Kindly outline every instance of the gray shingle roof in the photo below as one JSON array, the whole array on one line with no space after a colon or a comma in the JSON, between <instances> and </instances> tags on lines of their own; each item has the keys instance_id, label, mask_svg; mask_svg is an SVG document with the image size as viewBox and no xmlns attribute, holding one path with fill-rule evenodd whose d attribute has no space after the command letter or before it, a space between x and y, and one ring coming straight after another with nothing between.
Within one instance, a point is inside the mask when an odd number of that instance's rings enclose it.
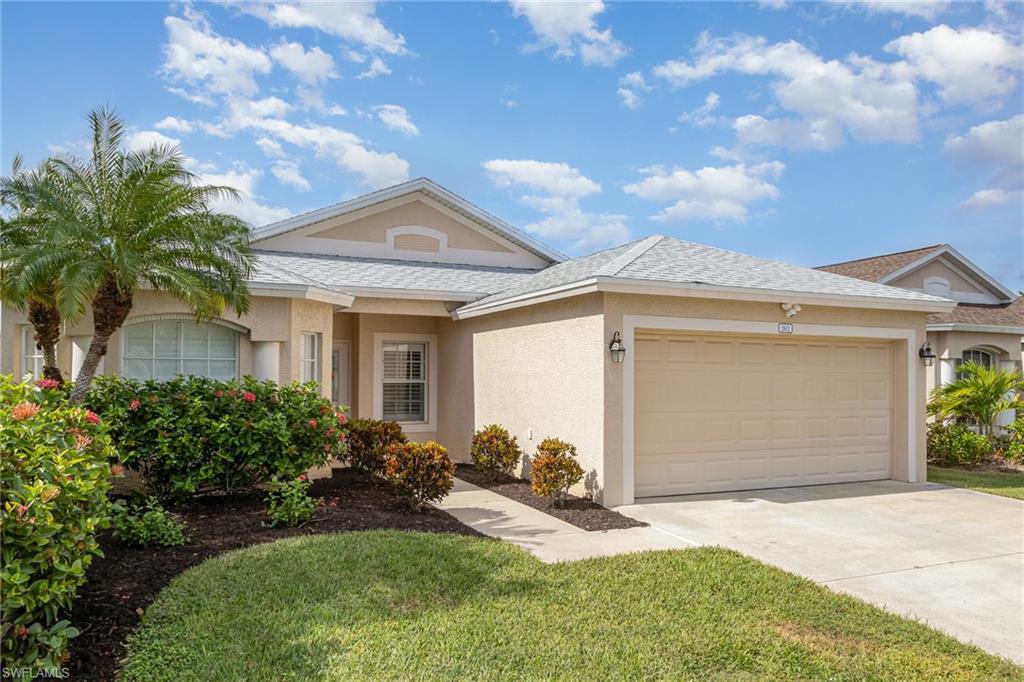
<instances>
[{"instance_id":1,"label":"gray shingle roof","mask_svg":"<svg viewBox=\"0 0 1024 682\"><path fill-rule=\"evenodd\" d=\"M916 292L883 285L781 262L764 259L678 239L657 235L583 257L554 265L520 282L515 286L461 307L460 312L468 312L515 297L598 278L673 283L688 283L757 290L930 302L942 302L940 298Z\"/></svg>"},{"instance_id":2,"label":"gray shingle roof","mask_svg":"<svg viewBox=\"0 0 1024 682\"><path fill-rule=\"evenodd\" d=\"M300 282L342 292L370 288L464 293L468 301L513 287L535 274L535 270L369 258L319 255L265 251L255 251L257 276L253 281L265 281L265 277L294 275L291 283Z\"/></svg>"}]
</instances>

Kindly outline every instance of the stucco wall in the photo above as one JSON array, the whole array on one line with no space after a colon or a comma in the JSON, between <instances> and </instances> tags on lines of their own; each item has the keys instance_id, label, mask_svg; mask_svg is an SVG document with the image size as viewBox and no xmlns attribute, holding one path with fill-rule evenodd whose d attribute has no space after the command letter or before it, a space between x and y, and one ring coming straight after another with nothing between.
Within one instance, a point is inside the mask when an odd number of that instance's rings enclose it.
<instances>
[{"instance_id":1,"label":"stucco wall","mask_svg":"<svg viewBox=\"0 0 1024 682\"><path fill-rule=\"evenodd\" d=\"M787 319L777 303L760 303L691 298L606 294L604 300L604 318L603 337L606 343L615 331L623 330L623 315L640 315L769 322L791 322L796 325L809 324L897 328L913 330L915 349L924 340L925 314L896 311L853 309L805 305L796 318ZM915 459L918 478L923 481L926 474L925 459L924 421L925 369L921 363L913 363L908 370L906 342L893 341L891 346L893 355L893 478L905 480L908 474L907 428L915 428L916 446ZM622 503L623 367L610 361L609 355L605 351L604 402L604 504L611 506ZM917 400L916 411L918 417L912 420L913 406L909 402L906 371L915 372Z\"/></svg>"},{"instance_id":2,"label":"stucco wall","mask_svg":"<svg viewBox=\"0 0 1024 682\"><path fill-rule=\"evenodd\" d=\"M300 364L301 356L301 333L319 333L321 337L320 359L317 380L325 397L330 397L330 383L331 355L334 321L334 309L331 304L297 299L291 299L289 310L289 331L288 338L282 346L281 381L284 382L301 378Z\"/></svg>"},{"instance_id":3,"label":"stucco wall","mask_svg":"<svg viewBox=\"0 0 1024 682\"><path fill-rule=\"evenodd\" d=\"M924 290L924 281L930 277L943 277L949 282L951 293L979 294L988 293L991 297L991 292L966 279L940 260L935 260L893 281L890 285L909 289ZM993 296L991 302L995 303L999 300Z\"/></svg>"}]
</instances>

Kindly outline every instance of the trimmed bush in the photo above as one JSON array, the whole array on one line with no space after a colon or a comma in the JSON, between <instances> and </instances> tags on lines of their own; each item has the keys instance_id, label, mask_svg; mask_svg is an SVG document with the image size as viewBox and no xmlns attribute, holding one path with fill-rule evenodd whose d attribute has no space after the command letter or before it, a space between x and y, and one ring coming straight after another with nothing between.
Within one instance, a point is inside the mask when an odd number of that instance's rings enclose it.
<instances>
[{"instance_id":1,"label":"trimmed bush","mask_svg":"<svg viewBox=\"0 0 1024 682\"><path fill-rule=\"evenodd\" d=\"M315 383L280 385L246 376L243 380L220 381L194 376L180 376L166 382L147 381L142 383L121 377L97 376L86 403L110 422L112 436L126 466L139 472L149 491L163 499L206 492L226 492L255 486L276 477L294 479L306 471L346 455L345 416L321 395Z\"/></svg>"},{"instance_id":2,"label":"trimmed bush","mask_svg":"<svg viewBox=\"0 0 1024 682\"><path fill-rule=\"evenodd\" d=\"M412 510L422 510L427 503L439 501L449 493L454 484L454 465L443 446L433 441L424 443L412 442L394 443L388 448L384 471L385 476L398 495L404 499Z\"/></svg>"},{"instance_id":3,"label":"trimmed bush","mask_svg":"<svg viewBox=\"0 0 1024 682\"><path fill-rule=\"evenodd\" d=\"M353 468L371 478L383 477L389 449L393 445L405 443L408 439L397 422L360 418L352 420L349 424L349 454L348 461Z\"/></svg>"},{"instance_id":4,"label":"trimmed bush","mask_svg":"<svg viewBox=\"0 0 1024 682\"><path fill-rule=\"evenodd\" d=\"M1006 427L1009 435L1009 441L1004 453L1006 459L1015 462L1024 462L1024 408L1019 408L1015 421Z\"/></svg>"},{"instance_id":5,"label":"trimmed bush","mask_svg":"<svg viewBox=\"0 0 1024 682\"><path fill-rule=\"evenodd\" d=\"M140 504L128 505L121 501L115 502L112 507L112 527L114 537L124 543L135 547L148 547L157 546L166 547L183 545L187 540L184 530L184 524L169 514L155 498L149 498Z\"/></svg>"},{"instance_id":6,"label":"trimmed bush","mask_svg":"<svg viewBox=\"0 0 1024 682\"><path fill-rule=\"evenodd\" d=\"M308 493L311 484L304 474L296 479L285 481L274 480L269 485L266 499L267 503L267 513L271 520L269 525L274 526L282 525L292 527L296 526L312 518L316 511L317 503Z\"/></svg>"},{"instance_id":7,"label":"trimmed bush","mask_svg":"<svg viewBox=\"0 0 1024 682\"><path fill-rule=\"evenodd\" d=\"M0 634L2 641L2 661L4 668L52 669L61 666L68 640L79 632L59 616L69 608L94 556L101 555L94 533L108 524L109 461L116 457L105 423L95 413L79 407L68 407L58 389L15 383L10 376L0 377L0 542L2 549L0 572Z\"/></svg>"},{"instance_id":8,"label":"trimmed bush","mask_svg":"<svg viewBox=\"0 0 1024 682\"><path fill-rule=\"evenodd\" d=\"M577 452L574 445L555 438L546 438L537 446L537 453L531 464L531 488L534 494L551 499L557 507L563 505L569 489L583 478L584 473L582 468L576 460Z\"/></svg>"},{"instance_id":9,"label":"trimmed bush","mask_svg":"<svg viewBox=\"0 0 1024 682\"><path fill-rule=\"evenodd\" d=\"M961 424L937 422L927 425L927 456L930 461L939 464L976 464L986 459L992 451L992 445L987 437L974 432Z\"/></svg>"},{"instance_id":10,"label":"trimmed bush","mask_svg":"<svg viewBox=\"0 0 1024 682\"><path fill-rule=\"evenodd\" d=\"M518 444L516 437L511 436L505 428L496 424L491 424L476 432L473 437L470 452L472 461L477 468L490 479L497 480L504 476L510 476L520 461L523 453Z\"/></svg>"}]
</instances>

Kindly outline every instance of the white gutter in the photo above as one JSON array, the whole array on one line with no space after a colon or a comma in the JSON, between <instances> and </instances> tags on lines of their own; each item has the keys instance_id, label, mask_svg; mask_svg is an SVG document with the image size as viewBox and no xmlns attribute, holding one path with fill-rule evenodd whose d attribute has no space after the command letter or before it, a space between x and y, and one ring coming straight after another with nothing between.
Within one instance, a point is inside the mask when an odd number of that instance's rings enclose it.
<instances>
[{"instance_id":1,"label":"white gutter","mask_svg":"<svg viewBox=\"0 0 1024 682\"><path fill-rule=\"evenodd\" d=\"M355 299L353 295L347 293L334 291L304 284L273 284L249 283L248 288L251 294L264 297L273 297L296 298L322 302L344 307L350 307Z\"/></svg>"},{"instance_id":2,"label":"white gutter","mask_svg":"<svg viewBox=\"0 0 1024 682\"><path fill-rule=\"evenodd\" d=\"M1012 326L1006 326L986 324L958 323L931 323L926 326L927 331L955 331L972 332L997 333L1019 335L1024 336L1024 327Z\"/></svg>"}]
</instances>

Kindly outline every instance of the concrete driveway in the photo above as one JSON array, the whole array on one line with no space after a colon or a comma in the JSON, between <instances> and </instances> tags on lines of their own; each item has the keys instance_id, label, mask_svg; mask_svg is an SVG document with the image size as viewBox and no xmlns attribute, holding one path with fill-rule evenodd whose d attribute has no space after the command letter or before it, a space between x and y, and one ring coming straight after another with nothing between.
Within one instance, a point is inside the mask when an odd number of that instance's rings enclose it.
<instances>
[{"instance_id":1,"label":"concrete driveway","mask_svg":"<svg viewBox=\"0 0 1024 682\"><path fill-rule=\"evenodd\" d=\"M958 638L1020 663L1024 662L1024 502L945 486L882 481L875 482L646 499L616 510L694 544L725 546L811 579L834 590L850 593L894 612L920 619Z\"/></svg>"}]
</instances>

